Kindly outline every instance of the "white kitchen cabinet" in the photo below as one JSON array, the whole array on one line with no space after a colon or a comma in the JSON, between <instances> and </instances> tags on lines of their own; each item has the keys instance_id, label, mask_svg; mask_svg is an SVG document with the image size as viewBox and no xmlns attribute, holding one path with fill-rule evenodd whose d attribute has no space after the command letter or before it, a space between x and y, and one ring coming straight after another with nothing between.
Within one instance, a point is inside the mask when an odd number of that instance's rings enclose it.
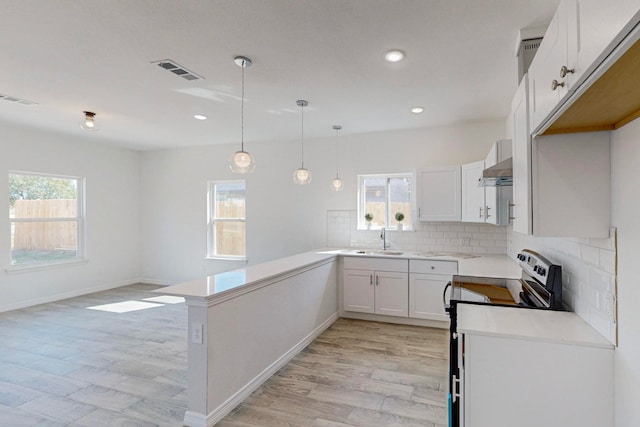
<instances>
[{"instance_id":1,"label":"white kitchen cabinet","mask_svg":"<svg viewBox=\"0 0 640 427\"><path fill-rule=\"evenodd\" d=\"M537 427L541 426L556 427L613 426L613 350L603 348L470 334L464 334L462 338L464 351L462 376L464 391L464 427Z\"/></svg>"},{"instance_id":2,"label":"white kitchen cabinet","mask_svg":"<svg viewBox=\"0 0 640 427\"><path fill-rule=\"evenodd\" d=\"M343 261L343 309L347 311L404 317L408 317L408 261L404 259L389 259L358 257L345 257Z\"/></svg>"},{"instance_id":3,"label":"white kitchen cabinet","mask_svg":"<svg viewBox=\"0 0 640 427\"><path fill-rule=\"evenodd\" d=\"M414 318L434 320L448 322L449 318L444 309L444 300L443 295L446 285L457 272L457 261L450 261L409 260L409 317Z\"/></svg>"},{"instance_id":4,"label":"white kitchen cabinet","mask_svg":"<svg viewBox=\"0 0 640 427\"><path fill-rule=\"evenodd\" d=\"M485 187L479 185L482 177L482 173L485 168L485 160L462 165L461 168L462 203L461 218L463 222L485 222L486 213L485 192Z\"/></svg>"},{"instance_id":5,"label":"white kitchen cabinet","mask_svg":"<svg viewBox=\"0 0 640 427\"><path fill-rule=\"evenodd\" d=\"M511 186L480 186L479 184L482 178L483 170L511 157L512 151L510 140L501 140L495 142L485 160L466 164L461 166L462 184L462 222L473 222L488 223L496 225L507 225L509 221L509 202L512 197Z\"/></svg>"},{"instance_id":6,"label":"white kitchen cabinet","mask_svg":"<svg viewBox=\"0 0 640 427\"><path fill-rule=\"evenodd\" d=\"M528 75L525 74L512 102L511 112L513 129L512 138L513 150L513 182L512 186L513 198L512 208L509 216L512 222L514 231L528 235L532 233L531 182L531 142L529 128L529 96Z\"/></svg>"},{"instance_id":7,"label":"white kitchen cabinet","mask_svg":"<svg viewBox=\"0 0 640 427\"><path fill-rule=\"evenodd\" d=\"M610 132L596 132L530 137L527 110L527 79L525 75L512 104L513 128L513 192L514 200L512 212L514 231L542 237L593 237L608 238L611 221L610 214Z\"/></svg>"},{"instance_id":8,"label":"white kitchen cabinet","mask_svg":"<svg viewBox=\"0 0 640 427\"><path fill-rule=\"evenodd\" d=\"M560 109L564 109L573 102L571 96L590 76L627 34L639 18L640 2L636 0L620 0L613 4L599 0L562 0L546 32L529 70L529 77L531 84L530 111L530 122L532 133L541 134L552 124L549 119Z\"/></svg>"},{"instance_id":9,"label":"white kitchen cabinet","mask_svg":"<svg viewBox=\"0 0 640 427\"><path fill-rule=\"evenodd\" d=\"M568 85L559 74L561 67L568 65L567 50L568 30L567 18L568 0L562 0L545 33L543 39L529 68L529 76L531 84L531 95L530 121L532 129L536 129L559 103L562 98L568 93Z\"/></svg>"},{"instance_id":10,"label":"white kitchen cabinet","mask_svg":"<svg viewBox=\"0 0 640 427\"><path fill-rule=\"evenodd\" d=\"M461 221L461 166L453 166L433 167L419 171L418 176L418 220L423 221Z\"/></svg>"}]
</instances>

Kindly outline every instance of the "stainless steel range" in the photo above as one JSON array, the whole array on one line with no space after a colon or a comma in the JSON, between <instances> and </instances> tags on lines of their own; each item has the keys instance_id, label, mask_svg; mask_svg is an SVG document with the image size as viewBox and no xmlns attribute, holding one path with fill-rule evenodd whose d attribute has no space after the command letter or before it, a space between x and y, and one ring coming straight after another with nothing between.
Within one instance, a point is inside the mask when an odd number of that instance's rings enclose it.
<instances>
[{"instance_id":1,"label":"stainless steel range","mask_svg":"<svg viewBox=\"0 0 640 427\"><path fill-rule=\"evenodd\" d=\"M460 390L458 389L459 367L460 358L458 353L464 349L458 344L457 321L457 305L461 303L510 306L528 309L543 309L562 310L562 269L560 265L554 264L543 256L532 250L524 249L517 256L521 270L521 279L495 278L489 278L454 275L451 282L445 288L443 297L445 308L451 318L450 329L449 410L449 427L461 427L459 401Z\"/></svg>"}]
</instances>

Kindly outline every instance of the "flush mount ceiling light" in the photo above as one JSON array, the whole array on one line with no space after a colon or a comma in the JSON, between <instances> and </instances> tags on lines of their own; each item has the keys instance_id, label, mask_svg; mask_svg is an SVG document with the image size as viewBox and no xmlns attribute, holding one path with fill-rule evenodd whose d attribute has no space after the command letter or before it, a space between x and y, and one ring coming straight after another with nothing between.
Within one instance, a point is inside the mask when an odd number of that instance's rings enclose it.
<instances>
[{"instance_id":1,"label":"flush mount ceiling light","mask_svg":"<svg viewBox=\"0 0 640 427\"><path fill-rule=\"evenodd\" d=\"M301 185L305 185L311 183L311 174L308 170L304 168L304 107L308 106L308 102L305 100L296 100L296 105L300 107L301 111L301 167L294 172L293 180L295 184Z\"/></svg>"},{"instance_id":2,"label":"flush mount ceiling light","mask_svg":"<svg viewBox=\"0 0 640 427\"><path fill-rule=\"evenodd\" d=\"M405 56L404 52L398 49L394 49L387 51L384 56L386 61L391 62L398 62L402 60Z\"/></svg>"},{"instance_id":3,"label":"flush mount ceiling light","mask_svg":"<svg viewBox=\"0 0 640 427\"><path fill-rule=\"evenodd\" d=\"M339 125L335 125L332 127L336 132L336 177L332 180L331 185L332 183L332 189L337 192L343 190L343 183L339 176L339 131L343 128Z\"/></svg>"},{"instance_id":4,"label":"flush mount ceiling light","mask_svg":"<svg viewBox=\"0 0 640 427\"><path fill-rule=\"evenodd\" d=\"M417 107L412 107L410 111L414 114L420 114L424 112L424 108L423 107L415 106Z\"/></svg>"},{"instance_id":5,"label":"flush mount ceiling light","mask_svg":"<svg viewBox=\"0 0 640 427\"><path fill-rule=\"evenodd\" d=\"M246 68L252 65L252 61L248 58L243 56L238 56L234 58L235 64L242 68L241 116L241 150L235 152L229 160L229 166L231 171L235 173L245 174L254 172L255 167L255 162L252 156L248 152L244 151L244 94L245 90L244 85L244 72Z\"/></svg>"},{"instance_id":6,"label":"flush mount ceiling light","mask_svg":"<svg viewBox=\"0 0 640 427\"><path fill-rule=\"evenodd\" d=\"M81 128L87 131L95 131L99 129L95 120L96 113L87 111L83 111L84 117L81 122L80 125Z\"/></svg>"},{"instance_id":7,"label":"flush mount ceiling light","mask_svg":"<svg viewBox=\"0 0 640 427\"><path fill-rule=\"evenodd\" d=\"M206 120L207 118L207 116L199 114L195 114L193 117L198 120Z\"/></svg>"}]
</instances>

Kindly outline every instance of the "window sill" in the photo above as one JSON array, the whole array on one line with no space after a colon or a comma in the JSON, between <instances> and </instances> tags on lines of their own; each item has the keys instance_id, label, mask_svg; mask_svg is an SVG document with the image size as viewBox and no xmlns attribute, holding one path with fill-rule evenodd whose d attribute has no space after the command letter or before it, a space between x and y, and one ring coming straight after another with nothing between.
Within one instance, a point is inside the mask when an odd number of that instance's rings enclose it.
<instances>
[{"instance_id":1,"label":"window sill","mask_svg":"<svg viewBox=\"0 0 640 427\"><path fill-rule=\"evenodd\" d=\"M400 231L400 232L411 231L415 231L415 229L411 227L405 227L401 230L396 229L398 228L390 228L384 227L386 232L396 232ZM382 227L378 228L363 228L359 227L355 230L358 231L376 231L380 232L382 229Z\"/></svg>"},{"instance_id":2,"label":"window sill","mask_svg":"<svg viewBox=\"0 0 640 427\"><path fill-rule=\"evenodd\" d=\"M204 258L206 259L205 260L228 261L234 261L238 262L247 263L248 262L247 258L243 257L220 256L208 256Z\"/></svg>"},{"instance_id":3,"label":"window sill","mask_svg":"<svg viewBox=\"0 0 640 427\"><path fill-rule=\"evenodd\" d=\"M52 269L57 268L68 267L89 262L87 258L82 258L68 261L52 263L42 263L27 265L13 265L4 269L7 274L16 274L33 272Z\"/></svg>"}]
</instances>

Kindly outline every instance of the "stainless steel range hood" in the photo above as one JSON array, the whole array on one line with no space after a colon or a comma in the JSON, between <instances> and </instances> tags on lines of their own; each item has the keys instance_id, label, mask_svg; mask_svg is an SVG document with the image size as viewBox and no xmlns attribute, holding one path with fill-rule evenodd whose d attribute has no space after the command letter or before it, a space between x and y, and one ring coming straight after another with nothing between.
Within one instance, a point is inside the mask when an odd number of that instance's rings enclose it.
<instances>
[{"instance_id":1,"label":"stainless steel range hood","mask_svg":"<svg viewBox=\"0 0 640 427\"><path fill-rule=\"evenodd\" d=\"M484 170L480 182L480 186L511 186L513 182L513 165L512 158L509 158Z\"/></svg>"}]
</instances>

